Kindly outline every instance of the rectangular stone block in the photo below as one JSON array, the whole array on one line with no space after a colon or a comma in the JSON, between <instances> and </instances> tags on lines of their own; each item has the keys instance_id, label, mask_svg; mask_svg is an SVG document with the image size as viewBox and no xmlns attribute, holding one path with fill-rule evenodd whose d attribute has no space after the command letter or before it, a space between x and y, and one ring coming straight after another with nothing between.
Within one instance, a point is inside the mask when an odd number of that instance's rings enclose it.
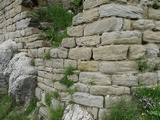
<instances>
[{"instance_id":1,"label":"rectangular stone block","mask_svg":"<svg viewBox=\"0 0 160 120\"><path fill-rule=\"evenodd\" d=\"M99 65L98 67L98 62L96 61L79 61L78 64L78 69L82 71L87 71L94 72L98 71L99 67L98 69Z\"/></svg>"},{"instance_id":2,"label":"rectangular stone block","mask_svg":"<svg viewBox=\"0 0 160 120\"><path fill-rule=\"evenodd\" d=\"M86 25L84 29L84 35L87 36L97 34L102 34L104 32L113 31L117 31L121 30L123 22L122 18L118 18L112 17L110 18L109 18L97 21L94 22Z\"/></svg>"},{"instance_id":3,"label":"rectangular stone block","mask_svg":"<svg viewBox=\"0 0 160 120\"><path fill-rule=\"evenodd\" d=\"M79 25L79 24L91 22L98 19L99 17L99 13L97 8L93 8L95 9L92 9L85 11L82 13L80 13L73 17L73 25Z\"/></svg>"},{"instance_id":4,"label":"rectangular stone block","mask_svg":"<svg viewBox=\"0 0 160 120\"><path fill-rule=\"evenodd\" d=\"M51 67L55 68L60 69L64 67L63 59L53 59L53 66Z\"/></svg>"},{"instance_id":5,"label":"rectangular stone block","mask_svg":"<svg viewBox=\"0 0 160 120\"><path fill-rule=\"evenodd\" d=\"M91 82L98 85L110 85L111 84L111 80L109 76L106 75L99 72L81 72L79 76L79 81L83 83L91 83Z\"/></svg>"},{"instance_id":6,"label":"rectangular stone block","mask_svg":"<svg viewBox=\"0 0 160 120\"><path fill-rule=\"evenodd\" d=\"M142 42L142 38L141 40L142 36L142 33L138 31L117 31L115 32L107 32L102 34L101 39L102 43L101 43L102 45L115 44L141 44Z\"/></svg>"},{"instance_id":7,"label":"rectangular stone block","mask_svg":"<svg viewBox=\"0 0 160 120\"><path fill-rule=\"evenodd\" d=\"M68 27L67 30L67 34L70 36L74 37L78 37L83 36L83 33L84 29L83 25L78 25L80 26L76 26Z\"/></svg>"},{"instance_id":8,"label":"rectangular stone block","mask_svg":"<svg viewBox=\"0 0 160 120\"><path fill-rule=\"evenodd\" d=\"M154 43L152 42L156 43L160 43L160 38L159 40L160 32L146 31L144 31L143 37L143 41L148 42Z\"/></svg>"},{"instance_id":9,"label":"rectangular stone block","mask_svg":"<svg viewBox=\"0 0 160 120\"><path fill-rule=\"evenodd\" d=\"M142 45L133 45L129 47L129 59L133 60L137 59L141 59L145 57L146 51L146 47Z\"/></svg>"},{"instance_id":10,"label":"rectangular stone block","mask_svg":"<svg viewBox=\"0 0 160 120\"><path fill-rule=\"evenodd\" d=\"M148 18L153 19L160 20L160 10L158 9L149 8L148 13Z\"/></svg>"},{"instance_id":11,"label":"rectangular stone block","mask_svg":"<svg viewBox=\"0 0 160 120\"><path fill-rule=\"evenodd\" d=\"M124 75L114 75L112 76L112 80L114 85L128 86L138 86L138 80L136 76L123 74Z\"/></svg>"},{"instance_id":12,"label":"rectangular stone block","mask_svg":"<svg viewBox=\"0 0 160 120\"><path fill-rule=\"evenodd\" d=\"M115 86L100 86L96 85L98 86L91 86L90 91L91 94L98 95L117 95L130 94L130 88L129 87Z\"/></svg>"},{"instance_id":13,"label":"rectangular stone block","mask_svg":"<svg viewBox=\"0 0 160 120\"><path fill-rule=\"evenodd\" d=\"M152 20L148 20L142 19L141 20L133 21L132 24L132 28L135 29L143 30L147 29L151 29L151 31L154 27L155 29L155 25Z\"/></svg>"},{"instance_id":14,"label":"rectangular stone block","mask_svg":"<svg viewBox=\"0 0 160 120\"><path fill-rule=\"evenodd\" d=\"M62 42L62 46L66 48L72 48L76 46L75 39L73 38L63 38Z\"/></svg>"},{"instance_id":15,"label":"rectangular stone block","mask_svg":"<svg viewBox=\"0 0 160 120\"><path fill-rule=\"evenodd\" d=\"M123 72L128 73L137 73L138 71L138 66L137 62L131 61L118 61L114 62L102 62L99 64L99 68L100 72L110 74L125 73Z\"/></svg>"},{"instance_id":16,"label":"rectangular stone block","mask_svg":"<svg viewBox=\"0 0 160 120\"><path fill-rule=\"evenodd\" d=\"M127 58L127 53L129 46L125 45L111 45L109 46L101 46L97 48L93 48L93 59L96 60L123 60Z\"/></svg>"},{"instance_id":17,"label":"rectangular stone block","mask_svg":"<svg viewBox=\"0 0 160 120\"><path fill-rule=\"evenodd\" d=\"M79 46L90 46L88 47L92 46L95 46L99 44L100 44L100 36L86 36L88 37L84 37L76 38L76 44Z\"/></svg>"},{"instance_id":18,"label":"rectangular stone block","mask_svg":"<svg viewBox=\"0 0 160 120\"><path fill-rule=\"evenodd\" d=\"M70 49L69 54L69 59L82 60L90 60L92 55L92 48L86 48L82 47L82 48L77 47L77 48Z\"/></svg>"},{"instance_id":19,"label":"rectangular stone block","mask_svg":"<svg viewBox=\"0 0 160 120\"><path fill-rule=\"evenodd\" d=\"M74 102L75 102L79 104L91 107L103 108L103 104L104 100L102 96L96 96L86 93L77 92L73 94L73 98Z\"/></svg>"},{"instance_id":20,"label":"rectangular stone block","mask_svg":"<svg viewBox=\"0 0 160 120\"><path fill-rule=\"evenodd\" d=\"M129 5L125 5L111 4L108 4L100 6L99 13L100 11L100 17L106 17L115 16L127 18L134 19L138 19L143 17L143 12L142 8L134 6Z\"/></svg>"},{"instance_id":21,"label":"rectangular stone block","mask_svg":"<svg viewBox=\"0 0 160 120\"><path fill-rule=\"evenodd\" d=\"M67 60L67 58L64 62L64 68L70 67L70 66L76 69L77 69L77 61L75 60Z\"/></svg>"},{"instance_id":22,"label":"rectangular stone block","mask_svg":"<svg viewBox=\"0 0 160 120\"><path fill-rule=\"evenodd\" d=\"M155 24L155 30L159 30L160 32L160 21L156 21L154 22Z\"/></svg>"}]
</instances>

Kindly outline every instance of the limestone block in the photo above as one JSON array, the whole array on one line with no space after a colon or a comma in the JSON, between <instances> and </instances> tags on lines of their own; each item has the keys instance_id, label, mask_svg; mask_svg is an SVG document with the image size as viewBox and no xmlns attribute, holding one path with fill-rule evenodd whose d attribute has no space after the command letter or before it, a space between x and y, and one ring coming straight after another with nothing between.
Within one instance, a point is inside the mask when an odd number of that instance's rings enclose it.
<instances>
[{"instance_id":1,"label":"limestone block","mask_svg":"<svg viewBox=\"0 0 160 120\"><path fill-rule=\"evenodd\" d=\"M63 59L53 59L53 68L56 68L58 69L61 68L59 69L63 68L64 64L63 66Z\"/></svg>"},{"instance_id":2,"label":"limestone block","mask_svg":"<svg viewBox=\"0 0 160 120\"><path fill-rule=\"evenodd\" d=\"M96 34L100 34L104 32L111 31L117 31L121 30L123 23L123 22L122 18L118 18L112 17L111 18L107 18L102 20L96 21L92 23L86 25L84 29L84 35L87 36Z\"/></svg>"},{"instance_id":3,"label":"limestone block","mask_svg":"<svg viewBox=\"0 0 160 120\"><path fill-rule=\"evenodd\" d=\"M35 92L35 96L40 100L41 99L41 95L42 91L39 87L36 87Z\"/></svg>"},{"instance_id":4,"label":"limestone block","mask_svg":"<svg viewBox=\"0 0 160 120\"><path fill-rule=\"evenodd\" d=\"M95 96L87 93L77 92L73 94L73 98L74 102L75 102L79 104L91 107L103 108L103 103L104 101L102 96Z\"/></svg>"},{"instance_id":5,"label":"limestone block","mask_svg":"<svg viewBox=\"0 0 160 120\"><path fill-rule=\"evenodd\" d=\"M127 53L129 46L125 45L111 45L107 46L101 46L97 48L93 48L93 56L94 60L122 60L126 59L127 55Z\"/></svg>"},{"instance_id":6,"label":"limestone block","mask_svg":"<svg viewBox=\"0 0 160 120\"><path fill-rule=\"evenodd\" d=\"M65 75L61 74L54 73L52 77L54 77L51 79L56 80L60 80L62 77L63 79L63 76Z\"/></svg>"},{"instance_id":7,"label":"limestone block","mask_svg":"<svg viewBox=\"0 0 160 120\"><path fill-rule=\"evenodd\" d=\"M66 77L70 80L75 81L73 82L78 82L78 75L76 74L72 74L74 75L69 75Z\"/></svg>"},{"instance_id":8,"label":"limestone block","mask_svg":"<svg viewBox=\"0 0 160 120\"><path fill-rule=\"evenodd\" d=\"M49 60L45 60L44 63L45 61L45 66L47 67L51 67L53 63L52 60L53 59Z\"/></svg>"},{"instance_id":9,"label":"limestone block","mask_svg":"<svg viewBox=\"0 0 160 120\"><path fill-rule=\"evenodd\" d=\"M44 120L48 120L50 115L50 113L49 108L45 107L40 107L39 112L39 114L41 117L42 115Z\"/></svg>"},{"instance_id":10,"label":"limestone block","mask_svg":"<svg viewBox=\"0 0 160 120\"><path fill-rule=\"evenodd\" d=\"M124 74L122 75L114 75L112 76L112 80L114 85L128 86L138 86L138 81L137 77L130 74L131 75Z\"/></svg>"},{"instance_id":11,"label":"limestone block","mask_svg":"<svg viewBox=\"0 0 160 120\"><path fill-rule=\"evenodd\" d=\"M145 46L141 45L133 45L129 47L129 59L133 60L138 59L144 58L146 53L146 49Z\"/></svg>"},{"instance_id":12,"label":"limestone block","mask_svg":"<svg viewBox=\"0 0 160 120\"><path fill-rule=\"evenodd\" d=\"M53 89L54 85L54 84L51 79L44 78L44 84L46 85L45 90L46 91L47 91L47 87L52 87ZM49 77L48 76L48 78L49 78Z\"/></svg>"},{"instance_id":13,"label":"limestone block","mask_svg":"<svg viewBox=\"0 0 160 120\"><path fill-rule=\"evenodd\" d=\"M89 83L93 82L94 84L101 85L110 85L111 84L111 80L109 76L106 75L99 72L81 72L79 76L79 81L83 83Z\"/></svg>"},{"instance_id":14,"label":"limestone block","mask_svg":"<svg viewBox=\"0 0 160 120\"><path fill-rule=\"evenodd\" d=\"M43 66L44 64L43 59L35 59L35 66Z\"/></svg>"},{"instance_id":15,"label":"limestone block","mask_svg":"<svg viewBox=\"0 0 160 120\"><path fill-rule=\"evenodd\" d=\"M142 18L143 17L142 13L143 15L143 11L142 8L134 6L129 5L125 5L111 4L108 4L100 6L100 10L99 8L100 13L100 17L106 17L115 16L127 18L136 19Z\"/></svg>"},{"instance_id":16,"label":"limestone block","mask_svg":"<svg viewBox=\"0 0 160 120\"><path fill-rule=\"evenodd\" d=\"M45 77L47 79L52 80L53 76L53 74L46 72Z\"/></svg>"},{"instance_id":17,"label":"limestone block","mask_svg":"<svg viewBox=\"0 0 160 120\"><path fill-rule=\"evenodd\" d=\"M55 109L59 107L60 103L60 101L56 99L52 98L51 101L51 108Z\"/></svg>"},{"instance_id":18,"label":"limestone block","mask_svg":"<svg viewBox=\"0 0 160 120\"><path fill-rule=\"evenodd\" d=\"M68 57L68 49L61 47L58 49L58 54L59 58L63 58L63 59Z\"/></svg>"},{"instance_id":19,"label":"limestone block","mask_svg":"<svg viewBox=\"0 0 160 120\"><path fill-rule=\"evenodd\" d=\"M38 57L40 57L40 59L43 55L45 51L44 48L39 48L38 51Z\"/></svg>"},{"instance_id":20,"label":"limestone block","mask_svg":"<svg viewBox=\"0 0 160 120\"><path fill-rule=\"evenodd\" d=\"M78 25L79 24L91 22L97 20L99 17L99 13L97 8L93 8L95 9L92 9L85 11L82 13L80 13L73 17L73 25Z\"/></svg>"},{"instance_id":21,"label":"limestone block","mask_svg":"<svg viewBox=\"0 0 160 120\"><path fill-rule=\"evenodd\" d=\"M69 102L72 98L72 97L69 93L63 92L61 92L60 95L61 101L64 102Z\"/></svg>"},{"instance_id":22,"label":"limestone block","mask_svg":"<svg viewBox=\"0 0 160 120\"><path fill-rule=\"evenodd\" d=\"M91 94L98 95L117 95L130 94L130 88L129 87L115 86L100 86L96 85L98 86L91 86L90 91Z\"/></svg>"},{"instance_id":23,"label":"limestone block","mask_svg":"<svg viewBox=\"0 0 160 120\"><path fill-rule=\"evenodd\" d=\"M52 48L50 51L50 56L53 58L58 58L58 49L56 48Z\"/></svg>"},{"instance_id":24,"label":"limestone block","mask_svg":"<svg viewBox=\"0 0 160 120\"><path fill-rule=\"evenodd\" d=\"M84 92L89 93L90 89L90 86L87 84L82 83L78 82L79 83L76 83L72 86L75 88L77 88L77 91L82 92Z\"/></svg>"},{"instance_id":25,"label":"limestone block","mask_svg":"<svg viewBox=\"0 0 160 120\"><path fill-rule=\"evenodd\" d=\"M54 84L54 88L60 90L66 90L68 88L66 86L61 84L62 83L56 82Z\"/></svg>"},{"instance_id":26,"label":"limestone block","mask_svg":"<svg viewBox=\"0 0 160 120\"><path fill-rule=\"evenodd\" d=\"M38 76L37 79L37 81L43 83L44 82L44 78Z\"/></svg>"},{"instance_id":27,"label":"limestone block","mask_svg":"<svg viewBox=\"0 0 160 120\"><path fill-rule=\"evenodd\" d=\"M160 30L160 21L156 21L154 22L155 24L155 30Z\"/></svg>"},{"instance_id":28,"label":"limestone block","mask_svg":"<svg viewBox=\"0 0 160 120\"><path fill-rule=\"evenodd\" d=\"M79 46L95 46L99 44L100 44L100 36L88 36L84 37L76 38L76 44Z\"/></svg>"},{"instance_id":29,"label":"limestone block","mask_svg":"<svg viewBox=\"0 0 160 120\"><path fill-rule=\"evenodd\" d=\"M152 20L148 20L142 19L141 20L133 21L132 24L132 29L139 29L140 30L151 29L155 28L155 25Z\"/></svg>"},{"instance_id":30,"label":"limestone block","mask_svg":"<svg viewBox=\"0 0 160 120\"><path fill-rule=\"evenodd\" d=\"M124 73L124 72L127 73L137 73L138 71L138 66L137 62L131 61L119 61L115 62L102 62L99 64L99 68L100 72L109 74Z\"/></svg>"},{"instance_id":31,"label":"limestone block","mask_svg":"<svg viewBox=\"0 0 160 120\"><path fill-rule=\"evenodd\" d=\"M148 13L148 18L153 19L160 20L160 10L159 9L155 9L149 8Z\"/></svg>"},{"instance_id":32,"label":"limestone block","mask_svg":"<svg viewBox=\"0 0 160 120\"><path fill-rule=\"evenodd\" d=\"M143 41L147 42L156 43L160 43L160 38L159 40L160 32L146 31L144 31L143 37Z\"/></svg>"},{"instance_id":33,"label":"limestone block","mask_svg":"<svg viewBox=\"0 0 160 120\"><path fill-rule=\"evenodd\" d=\"M44 78L46 73L45 71L38 71L38 76Z\"/></svg>"},{"instance_id":34,"label":"limestone block","mask_svg":"<svg viewBox=\"0 0 160 120\"><path fill-rule=\"evenodd\" d=\"M69 53L69 57L70 59L81 60L90 60L92 55L92 49L91 48L87 48L83 47L81 48L77 47L77 48L70 49Z\"/></svg>"},{"instance_id":35,"label":"limestone block","mask_svg":"<svg viewBox=\"0 0 160 120\"><path fill-rule=\"evenodd\" d=\"M66 68L70 66L76 69L77 69L77 61L75 60L70 60L66 59L65 61L64 59L64 68Z\"/></svg>"},{"instance_id":36,"label":"limestone block","mask_svg":"<svg viewBox=\"0 0 160 120\"><path fill-rule=\"evenodd\" d=\"M141 41L142 35L142 33L138 31L119 31L115 32L107 32L102 34L101 39L102 43L101 43L102 45L113 44L141 44L142 40Z\"/></svg>"},{"instance_id":37,"label":"limestone block","mask_svg":"<svg viewBox=\"0 0 160 120\"><path fill-rule=\"evenodd\" d=\"M160 80L160 70L159 70L155 73L157 73L158 81L159 84Z\"/></svg>"},{"instance_id":38,"label":"limestone block","mask_svg":"<svg viewBox=\"0 0 160 120\"><path fill-rule=\"evenodd\" d=\"M131 30L131 21L127 19L124 19L124 21L123 25L122 30L126 31L127 30Z\"/></svg>"},{"instance_id":39,"label":"limestone block","mask_svg":"<svg viewBox=\"0 0 160 120\"><path fill-rule=\"evenodd\" d=\"M140 85L153 85L157 84L158 77L157 73L145 72L147 73L142 73L138 75L138 80Z\"/></svg>"},{"instance_id":40,"label":"limestone block","mask_svg":"<svg viewBox=\"0 0 160 120\"><path fill-rule=\"evenodd\" d=\"M25 18L27 19L24 19L16 23L16 29L22 29L28 27L29 23L30 25L30 20L32 19L28 18Z\"/></svg>"},{"instance_id":41,"label":"limestone block","mask_svg":"<svg viewBox=\"0 0 160 120\"><path fill-rule=\"evenodd\" d=\"M69 36L78 37L83 36L83 30L84 32L83 28L84 29L83 25L78 25L80 26L76 26L68 27L67 29L67 33Z\"/></svg>"},{"instance_id":42,"label":"limestone block","mask_svg":"<svg viewBox=\"0 0 160 120\"><path fill-rule=\"evenodd\" d=\"M156 58L158 56L159 52L159 47L155 44L150 43L145 45L146 49L146 54L148 58Z\"/></svg>"},{"instance_id":43,"label":"limestone block","mask_svg":"<svg viewBox=\"0 0 160 120\"><path fill-rule=\"evenodd\" d=\"M98 62L96 61L79 61L78 64L78 69L83 71L87 71L94 72L98 71L99 67L98 69Z\"/></svg>"},{"instance_id":44,"label":"limestone block","mask_svg":"<svg viewBox=\"0 0 160 120\"><path fill-rule=\"evenodd\" d=\"M95 7L105 3L109 3L111 1L109 0L93 0L95 1L91 0L85 0L83 4L83 8L86 9L94 8Z\"/></svg>"},{"instance_id":45,"label":"limestone block","mask_svg":"<svg viewBox=\"0 0 160 120\"><path fill-rule=\"evenodd\" d=\"M76 46L75 39L73 38L63 38L62 42L62 46L66 48L72 48Z\"/></svg>"}]
</instances>

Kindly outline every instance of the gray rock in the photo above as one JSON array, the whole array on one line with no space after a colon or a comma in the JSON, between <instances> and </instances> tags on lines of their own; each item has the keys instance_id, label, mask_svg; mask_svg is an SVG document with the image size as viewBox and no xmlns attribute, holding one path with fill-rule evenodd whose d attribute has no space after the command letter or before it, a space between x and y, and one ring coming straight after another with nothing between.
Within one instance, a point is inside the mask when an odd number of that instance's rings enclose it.
<instances>
[{"instance_id":1,"label":"gray rock","mask_svg":"<svg viewBox=\"0 0 160 120\"><path fill-rule=\"evenodd\" d=\"M74 105L68 105L64 111L64 114L62 120L94 120L92 116L87 112L88 111L76 104Z\"/></svg>"},{"instance_id":2,"label":"gray rock","mask_svg":"<svg viewBox=\"0 0 160 120\"><path fill-rule=\"evenodd\" d=\"M76 92L77 93L73 94L73 98L74 102L78 103L79 104L91 107L103 108L103 103L104 101L102 96L97 96L86 93Z\"/></svg>"},{"instance_id":3,"label":"gray rock","mask_svg":"<svg viewBox=\"0 0 160 120\"><path fill-rule=\"evenodd\" d=\"M9 77L9 91L8 91L10 96L14 97L17 101L26 101L30 99L30 98L34 96L34 93L36 85L36 80L37 70L32 66L31 65L31 58L27 57L27 54L25 53L18 53L20 54L16 54L9 63L7 68L6 68L4 72L5 76Z\"/></svg>"},{"instance_id":4,"label":"gray rock","mask_svg":"<svg viewBox=\"0 0 160 120\"><path fill-rule=\"evenodd\" d=\"M124 5L110 4L106 4L108 5L104 5L100 6L100 10L99 8L100 13L100 17L106 17L115 16L129 18L133 19L142 18L142 16L143 10L141 8L134 6L128 5Z\"/></svg>"},{"instance_id":5,"label":"gray rock","mask_svg":"<svg viewBox=\"0 0 160 120\"><path fill-rule=\"evenodd\" d=\"M150 44L152 43L146 45L147 54L147 57L152 58L157 57L159 53L159 47L155 44Z\"/></svg>"}]
</instances>

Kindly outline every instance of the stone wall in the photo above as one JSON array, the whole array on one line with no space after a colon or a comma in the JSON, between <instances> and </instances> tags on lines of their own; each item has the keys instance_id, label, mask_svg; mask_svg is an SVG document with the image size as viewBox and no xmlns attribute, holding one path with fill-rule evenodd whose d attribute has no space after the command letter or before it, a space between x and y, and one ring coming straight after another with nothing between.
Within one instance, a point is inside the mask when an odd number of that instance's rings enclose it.
<instances>
[{"instance_id":1,"label":"stone wall","mask_svg":"<svg viewBox=\"0 0 160 120\"><path fill-rule=\"evenodd\" d=\"M160 9L154 9L150 6L152 3L142 0L115 0L114 2L109 0L85 0L84 5L83 3L84 10L73 18L73 25L67 29L67 33L71 37L63 39L62 44L58 48L48 47L49 45L45 38L37 28L31 27L31 20L28 16L28 9L18 4L18 0L7 2L4 0L0 0L0 6L2 3L1 11L0 30L1 42L12 37L17 43L20 51L25 51L27 54L35 59L35 66L38 70L38 81L35 95L39 98L41 102L45 105L45 96L47 92L59 91L62 103L67 105L71 101L72 101L83 106L93 115L94 119L100 119L106 108L110 108L110 102L116 100L121 97L125 97L125 99L131 99L132 89L141 85L150 86L159 83L160 78L159 77L159 67L160 61L158 57L159 55L160 33ZM68 66L71 66L75 69L74 74L67 77L75 82L70 89L58 82L63 76ZM48 114L47 111L48 107L41 107L39 113L40 117L47 119ZM147 64L148 67L141 72L140 63ZM46 61L43 56L46 54L50 53L51 59ZM59 102L52 98L52 107L54 108ZM76 88L77 92L70 94L68 91L73 89Z\"/></svg>"}]
</instances>

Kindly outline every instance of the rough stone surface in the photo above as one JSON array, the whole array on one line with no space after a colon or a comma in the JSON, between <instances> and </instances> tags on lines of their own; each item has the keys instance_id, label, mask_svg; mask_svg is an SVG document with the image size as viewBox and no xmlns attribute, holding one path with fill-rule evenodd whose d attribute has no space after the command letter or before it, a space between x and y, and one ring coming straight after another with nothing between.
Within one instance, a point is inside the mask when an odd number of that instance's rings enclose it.
<instances>
[{"instance_id":1,"label":"rough stone surface","mask_svg":"<svg viewBox=\"0 0 160 120\"><path fill-rule=\"evenodd\" d=\"M101 38L102 42L101 45L116 44L141 44L142 40L141 39L142 35L141 32L137 31L118 31L116 32L109 32L103 33Z\"/></svg>"},{"instance_id":2,"label":"rough stone surface","mask_svg":"<svg viewBox=\"0 0 160 120\"><path fill-rule=\"evenodd\" d=\"M77 48L79 47L71 49L70 48L69 57L70 59L81 60L90 60L92 53L92 52L91 48L86 48L82 47L84 48ZM77 55L77 53L78 53L78 54Z\"/></svg>"},{"instance_id":3,"label":"rough stone surface","mask_svg":"<svg viewBox=\"0 0 160 120\"><path fill-rule=\"evenodd\" d=\"M135 29L145 30L146 29L151 29L155 28L155 25L152 20L136 20L138 21L133 21L132 24L132 28Z\"/></svg>"},{"instance_id":4,"label":"rough stone surface","mask_svg":"<svg viewBox=\"0 0 160 120\"><path fill-rule=\"evenodd\" d=\"M148 44L145 46L147 51L147 57L152 58L157 57L159 53L159 47L155 44L149 43L151 44Z\"/></svg>"},{"instance_id":5,"label":"rough stone surface","mask_svg":"<svg viewBox=\"0 0 160 120\"><path fill-rule=\"evenodd\" d=\"M87 71L94 72L98 71L99 67L98 69L98 62L96 61L79 61L78 64L78 69L83 71Z\"/></svg>"},{"instance_id":6,"label":"rough stone surface","mask_svg":"<svg viewBox=\"0 0 160 120\"><path fill-rule=\"evenodd\" d=\"M125 5L111 4L106 4L108 5L104 5L100 6L100 10L99 8L100 13L100 17L106 17L115 16L127 18L136 19L144 17L142 15L143 11L142 8L134 6L129 5Z\"/></svg>"},{"instance_id":7,"label":"rough stone surface","mask_svg":"<svg viewBox=\"0 0 160 120\"><path fill-rule=\"evenodd\" d=\"M79 81L85 83L89 83L93 82L94 84L103 85L110 85L111 84L111 80L109 76L106 75L99 72L81 72L79 76Z\"/></svg>"},{"instance_id":8,"label":"rough stone surface","mask_svg":"<svg viewBox=\"0 0 160 120\"><path fill-rule=\"evenodd\" d=\"M112 77L112 81L114 85L128 86L138 86L138 81L137 77L132 75L128 75L124 74L125 75L113 75Z\"/></svg>"},{"instance_id":9,"label":"rough stone surface","mask_svg":"<svg viewBox=\"0 0 160 120\"><path fill-rule=\"evenodd\" d=\"M95 85L97 86L91 86L90 91L91 94L98 95L117 95L130 94L130 88L129 87L117 86L101 86Z\"/></svg>"},{"instance_id":10,"label":"rough stone surface","mask_svg":"<svg viewBox=\"0 0 160 120\"><path fill-rule=\"evenodd\" d=\"M73 86L75 89L76 87L78 91L81 92L85 92L89 93L90 89L90 86L87 84L81 83L77 82L79 83L75 83Z\"/></svg>"},{"instance_id":11,"label":"rough stone surface","mask_svg":"<svg viewBox=\"0 0 160 120\"><path fill-rule=\"evenodd\" d=\"M132 61L119 61L115 62L102 62L99 64L99 68L100 72L109 74L124 73L124 72L129 73L135 73L139 72L136 70L138 70L138 66L136 62Z\"/></svg>"},{"instance_id":12,"label":"rough stone surface","mask_svg":"<svg viewBox=\"0 0 160 120\"><path fill-rule=\"evenodd\" d=\"M125 45L110 45L108 46L101 46L97 48L94 48L93 51L93 56L94 60L122 60L126 59L127 55L127 53L129 46Z\"/></svg>"},{"instance_id":13,"label":"rough stone surface","mask_svg":"<svg viewBox=\"0 0 160 120\"><path fill-rule=\"evenodd\" d=\"M80 26L76 26L68 27L67 30L67 34L70 36L76 37L74 36L78 37L83 36L83 26L81 24Z\"/></svg>"},{"instance_id":14,"label":"rough stone surface","mask_svg":"<svg viewBox=\"0 0 160 120\"><path fill-rule=\"evenodd\" d=\"M140 85L153 85L157 84L158 77L159 76L155 73L146 72L146 73L139 74L138 76L138 80Z\"/></svg>"},{"instance_id":15,"label":"rough stone surface","mask_svg":"<svg viewBox=\"0 0 160 120\"><path fill-rule=\"evenodd\" d=\"M72 48L76 46L75 41L75 39L73 38L64 38L62 41L62 46L68 48Z\"/></svg>"},{"instance_id":16,"label":"rough stone surface","mask_svg":"<svg viewBox=\"0 0 160 120\"><path fill-rule=\"evenodd\" d=\"M73 94L73 99L76 103L87 106L92 107L103 108L103 97L101 96L96 96L86 93L77 92Z\"/></svg>"},{"instance_id":17,"label":"rough stone surface","mask_svg":"<svg viewBox=\"0 0 160 120\"><path fill-rule=\"evenodd\" d=\"M160 38L159 40L160 32L146 31L144 33L143 40L146 42L156 43L160 43Z\"/></svg>"},{"instance_id":18,"label":"rough stone surface","mask_svg":"<svg viewBox=\"0 0 160 120\"><path fill-rule=\"evenodd\" d=\"M152 19L160 20L160 13L159 9L153 9L151 7L148 11L148 16L151 20Z\"/></svg>"},{"instance_id":19,"label":"rough stone surface","mask_svg":"<svg viewBox=\"0 0 160 120\"><path fill-rule=\"evenodd\" d=\"M141 59L145 57L146 51L146 50L145 46L141 45L132 45L131 47L130 45L129 52L129 59L133 60L137 59Z\"/></svg>"},{"instance_id":20,"label":"rough stone surface","mask_svg":"<svg viewBox=\"0 0 160 120\"><path fill-rule=\"evenodd\" d=\"M91 9L86 11L82 13L80 13L73 17L73 25L78 25L79 24L91 22L98 19L99 17L99 13L97 8L93 9Z\"/></svg>"},{"instance_id":21,"label":"rough stone surface","mask_svg":"<svg viewBox=\"0 0 160 120\"><path fill-rule=\"evenodd\" d=\"M155 30L160 30L160 21L156 21L154 22L155 24Z\"/></svg>"},{"instance_id":22,"label":"rough stone surface","mask_svg":"<svg viewBox=\"0 0 160 120\"><path fill-rule=\"evenodd\" d=\"M76 104L74 105L69 105L65 108L64 113L62 119L63 120L94 120L93 117L83 108L79 106L81 105Z\"/></svg>"},{"instance_id":23,"label":"rough stone surface","mask_svg":"<svg viewBox=\"0 0 160 120\"><path fill-rule=\"evenodd\" d=\"M79 46L95 46L99 44L100 44L100 36L88 36L86 37L81 37L76 39L76 44Z\"/></svg>"},{"instance_id":24,"label":"rough stone surface","mask_svg":"<svg viewBox=\"0 0 160 120\"><path fill-rule=\"evenodd\" d=\"M25 57L28 55L24 53L18 53L20 54L16 54L9 63L7 68L5 70L5 76L9 77L9 95L15 98L19 101L26 101L35 95L34 94L34 93L36 85L36 80L37 70L32 66L31 65L31 58Z\"/></svg>"},{"instance_id":25,"label":"rough stone surface","mask_svg":"<svg viewBox=\"0 0 160 120\"><path fill-rule=\"evenodd\" d=\"M86 25L84 29L84 34L85 36L97 34L100 34L104 32L113 31L115 30L116 31L120 30L122 28L123 20L120 18L111 17L111 18L104 19L99 21L94 22Z\"/></svg>"}]
</instances>

